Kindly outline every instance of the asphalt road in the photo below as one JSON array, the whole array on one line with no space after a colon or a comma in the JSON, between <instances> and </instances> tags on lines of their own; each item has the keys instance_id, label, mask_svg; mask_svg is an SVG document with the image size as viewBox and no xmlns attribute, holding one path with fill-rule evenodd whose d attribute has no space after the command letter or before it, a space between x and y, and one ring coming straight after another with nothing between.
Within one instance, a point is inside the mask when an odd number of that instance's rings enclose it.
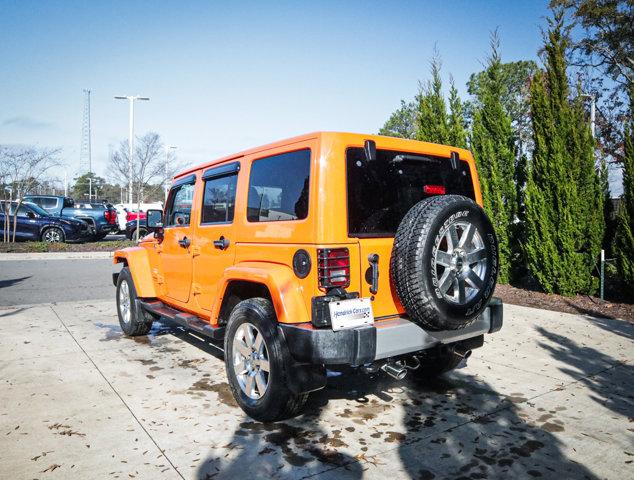
<instances>
[{"instance_id":1,"label":"asphalt road","mask_svg":"<svg viewBox=\"0 0 634 480\"><path fill-rule=\"evenodd\" d=\"M47 260L7 261L0 262L0 306L49 303L71 301L79 301L114 298L114 290L111 273L121 268L113 264L111 259L104 259L60 260Z\"/></svg>"}]
</instances>

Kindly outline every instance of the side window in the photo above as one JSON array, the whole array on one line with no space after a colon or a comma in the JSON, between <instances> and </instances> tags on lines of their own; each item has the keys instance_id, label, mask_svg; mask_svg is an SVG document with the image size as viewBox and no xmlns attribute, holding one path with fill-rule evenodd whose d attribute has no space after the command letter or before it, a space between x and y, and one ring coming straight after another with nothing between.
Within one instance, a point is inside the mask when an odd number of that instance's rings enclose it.
<instances>
[{"instance_id":1,"label":"side window","mask_svg":"<svg viewBox=\"0 0 634 480\"><path fill-rule=\"evenodd\" d=\"M58 199L57 198L49 197L45 197L40 199L36 203L43 208L48 210L57 208Z\"/></svg>"},{"instance_id":2,"label":"side window","mask_svg":"<svg viewBox=\"0 0 634 480\"><path fill-rule=\"evenodd\" d=\"M306 149L257 160L252 163L249 184L247 218L249 222L261 222L305 219L308 214L309 182L310 168L310 150Z\"/></svg>"},{"instance_id":3,"label":"side window","mask_svg":"<svg viewBox=\"0 0 634 480\"><path fill-rule=\"evenodd\" d=\"M206 180L205 185L202 213L201 224L222 223L229 223L233 222L237 180L237 174Z\"/></svg>"},{"instance_id":4,"label":"side window","mask_svg":"<svg viewBox=\"0 0 634 480\"><path fill-rule=\"evenodd\" d=\"M184 184L172 189L169 196L168 203L165 213L165 227L174 226L185 226L189 225L194 191L194 184Z\"/></svg>"},{"instance_id":5,"label":"side window","mask_svg":"<svg viewBox=\"0 0 634 480\"><path fill-rule=\"evenodd\" d=\"M20 206L17 211L17 217L27 217L27 212L31 211L26 207L24 205L20 205ZM12 215L15 210L15 207L13 206L11 214L12 212Z\"/></svg>"}]
</instances>

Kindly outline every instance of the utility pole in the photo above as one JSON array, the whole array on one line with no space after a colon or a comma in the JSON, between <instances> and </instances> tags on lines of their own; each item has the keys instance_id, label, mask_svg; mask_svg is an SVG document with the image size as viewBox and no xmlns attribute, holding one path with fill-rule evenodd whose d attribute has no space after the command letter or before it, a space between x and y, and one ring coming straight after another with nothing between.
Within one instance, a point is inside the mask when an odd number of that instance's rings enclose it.
<instances>
[{"instance_id":1,"label":"utility pole","mask_svg":"<svg viewBox=\"0 0 634 480\"><path fill-rule=\"evenodd\" d=\"M147 97L143 97L136 95L138 96L115 96L114 99L124 100L128 100L129 104L129 139L128 168L128 199L130 204L134 203L132 195L133 189L133 164L134 140L134 104L135 100L149 101L151 99Z\"/></svg>"},{"instance_id":2,"label":"utility pole","mask_svg":"<svg viewBox=\"0 0 634 480\"><path fill-rule=\"evenodd\" d=\"M165 145L165 163L164 167L165 179L164 185L165 193L165 200L167 200L169 189L169 154L170 150L176 149L178 147L170 145Z\"/></svg>"}]
</instances>

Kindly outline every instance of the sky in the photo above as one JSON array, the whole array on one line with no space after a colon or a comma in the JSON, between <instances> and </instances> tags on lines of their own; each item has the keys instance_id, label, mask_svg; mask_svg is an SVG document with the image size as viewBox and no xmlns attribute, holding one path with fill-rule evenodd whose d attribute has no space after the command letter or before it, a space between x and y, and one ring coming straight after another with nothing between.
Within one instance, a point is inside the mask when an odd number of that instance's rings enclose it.
<instances>
[{"instance_id":1,"label":"sky","mask_svg":"<svg viewBox=\"0 0 634 480\"><path fill-rule=\"evenodd\" d=\"M166 144L175 145L179 163L193 165L248 148L310 131L333 130L376 133L402 99L411 99L417 91L418 81L428 79L429 63L435 44L442 56L445 81L452 74L461 93L466 96L465 84L470 74L481 70L488 54L490 33L498 28L503 61L536 59L547 12L547 0L402 1L224 2L204 1L106 2L16 1L0 0L0 143L60 147L69 177L76 175L79 165L84 89L91 89L92 158L94 172L108 179L108 152L128 136L128 103L112 99L116 95L140 95L150 97L150 101L136 103L135 130L137 135L155 130Z\"/></svg>"}]
</instances>

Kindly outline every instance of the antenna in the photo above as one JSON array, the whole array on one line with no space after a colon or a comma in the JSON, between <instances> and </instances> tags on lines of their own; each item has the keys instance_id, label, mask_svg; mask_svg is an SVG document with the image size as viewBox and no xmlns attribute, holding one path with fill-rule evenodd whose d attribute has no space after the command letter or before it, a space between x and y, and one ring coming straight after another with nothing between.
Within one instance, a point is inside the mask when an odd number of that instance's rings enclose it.
<instances>
[{"instance_id":1,"label":"antenna","mask_svg":"<svg viewBox=\"0 0 634 480\"><path fill-rule=\"evenodd\" d=\"M84 103L80 154L80 174L87 173L92 173L91 152L91 127L90 104L90 99L91 89L83 89L84 95Z\"/></svg>"}]
</instances>

